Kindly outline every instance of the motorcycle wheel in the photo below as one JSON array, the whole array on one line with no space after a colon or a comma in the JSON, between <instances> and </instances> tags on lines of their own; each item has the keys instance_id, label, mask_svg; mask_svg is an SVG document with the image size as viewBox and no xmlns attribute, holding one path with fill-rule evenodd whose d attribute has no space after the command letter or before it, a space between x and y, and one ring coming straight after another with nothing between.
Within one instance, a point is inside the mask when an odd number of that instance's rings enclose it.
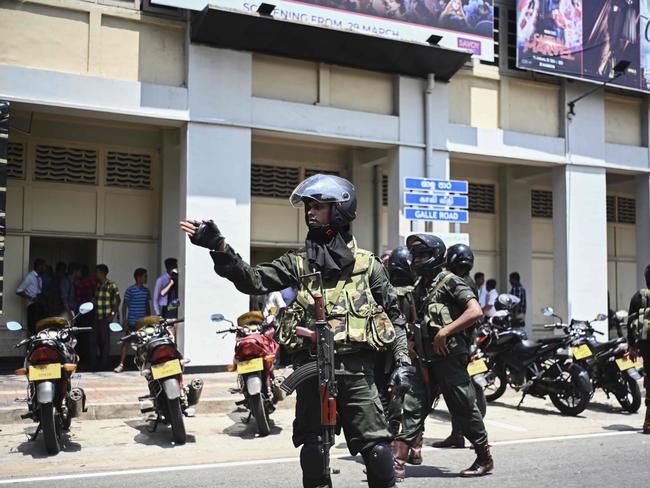
<instances>
[{"instance_id":1,"label":"motorcycle wheel","mask_svg":"<svg viewBox=\"0 0 650 488\"><path fill-rule=\"evenodd\" d=\"M615 395L622 408L629 413L636 413L639 409L641 405L641 392L637 381L628 375L623 373L619 379L621 389L625 388L625 393L622 395Z\"/></svg>"},{"instance_id":2,"label":"motorcycle wheel","mask_svg":"<svg viewBox=\"0 0 650 488\"><path fill-rule=\"evenodd\" d=\"M249 397L248 400L248 404L252 414L255 418L255 419L259 436L266 436L270 434L270 430L269 419L266 411L262 394L257 394Z\"/></svg>"},{"instance_id":3,"label":"motorcycle wheel","mask_svg":"<svg viewBox=\"0 0 650 488\"><path fill-rule=\"evenodd\" d=\"M575 384L568 371L564 371L563 375L568 376L566 379L570 387L570 391L564 394L551 393L549 396L553 404L562 414L570 416L577 416L585 410L591 398L591 394Z\"/></svg>"},{"instance_id":4,"label":"motorcycle wheel","mask_svg":"<svg viewBox=\"0 0 650 488\"><path fill-rule=\"evenodd\" d=\"M186 433L184 423L183 415L180 403L180 398L172 400L167 399L167 407L169 415L169 419L168 420L171 425L173 440L178 445L182 445L186 443Z\"/></svg>"},{"instance_id":5,"label":"motorcycle wheel","mask_svg":"<svg viewBox=\"0 0 650 488\"><path fill-rule=\"evenodd\" d=\"M485 400L488 402L493 402L500 398L505 393L507 386L507 375L505 369L493 369L487 376L493 380L484 388L485 396Z\"/></svg>"},{"instance_id":6,"label":"motorcycle wheel","mask_svg":"<svg viewBox=\"0 0 650 488\"><path fill-rule=\"evenodd\" d=\"M40 421L47 452L51 455L55 455L59 453L61 449L60 428L57 418L57 412L52 403L45 403L40 405Z\"/></svg>"}]
</instances>

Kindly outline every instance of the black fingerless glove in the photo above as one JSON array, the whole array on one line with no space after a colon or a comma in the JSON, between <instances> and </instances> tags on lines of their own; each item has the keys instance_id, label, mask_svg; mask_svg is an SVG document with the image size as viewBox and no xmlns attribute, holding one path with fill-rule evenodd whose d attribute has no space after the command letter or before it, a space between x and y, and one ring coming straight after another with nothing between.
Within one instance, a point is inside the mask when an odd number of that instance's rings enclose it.
<instances>
[{"instance_id":1,"label":"black fingerless glove","mask_svg":"<svg viewBox=\"0 0 650 488\"><path fill-rule=\"evenodd\" d=\"M189 236L190 241L195 245L212 250L218 249L225 239L216 224L211 220L206 222L202 222L193 236Z\"/></svg>"},{"instance_id":2,"label":"black fingerless glove","mask_svg":"<svg viewBox=\"0 0 650 488\"><path fill-rule=\"evenodd\" d=\"M415 373L415 368L411 363L408 357L402 355L396 363L388 384L394 397L402 397L412 389L412 378Z\"/></svg>"}]
</instances>

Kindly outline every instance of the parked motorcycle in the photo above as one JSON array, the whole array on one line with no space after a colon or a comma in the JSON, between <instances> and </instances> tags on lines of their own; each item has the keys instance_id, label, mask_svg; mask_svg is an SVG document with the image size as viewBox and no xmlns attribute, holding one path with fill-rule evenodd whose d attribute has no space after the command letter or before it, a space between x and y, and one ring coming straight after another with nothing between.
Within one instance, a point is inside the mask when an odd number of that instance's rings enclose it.
<instances>
[{"instance_id":1,"label":"parked motorcycle","mask_svg":"<svg viewBox=\"0 0 650 488\"><path fill-rule=\"evenodd\" d=\"M502 384L508 384L523 395L517 407L523 403L526 394L542 398L549 396L554 406L565 415L578 415L587 407L593 390L592 384L587 370L573 359L569 347L574 337L568 334L544 339L536 342L524 338L526 333L517 328L501 330L491 330L479 340L479 347L487 357L491 359L492 371Z\"/></svg>"},{"instance_id":2,"label":"parked motorcycle","mask_svg":"<svg viewBox=\"0 0 650 488\"><path fill-rule=\"evenodd\" d=\"M229 371L237 370L239 390L244 394L244 399L235 403L248 409L249 414L244 423L250 422L251 416L255 418L258 434L263 437L270 434L269 416L275 409L275 404L285 398L280 386L285 378L274 375L274 364L279 345L273 338L273 329L260 312L249 312L239 317L237 326L221 314L215 314L210 317L213 322L227 322L231 325L226 329L218 330L217 334L235 333L235 346L234 365L230 366Z\"/></svg>"},{"instance_id":3,"label":"parked motorcycle","mask_svg":"<svg viewBox=\"0 0 650 488\"><path fill-rule=\"evenodd\" d=\"M183 416L192 417L195 413L195 407L199 402L204 382L199 378L194 378L189 385L185 386L183 380L183 368L191 361L179 352L168 327L184 321L184 319L164 319L158 316L149 316L138 321L133 332L123 337L119 342L128 342L135 351L134 363L148 382L149 394L139 398L142 414L155 412L155 417L151 419L153 426L150 432L155 432L160 422L171 425L173 441L179 445L186 443L186 433Z\"/></svg>"},{"instance_id":4,"label":"parked motorcycle","mask_svg":"<svg viewBox=\"0 0 650 488\"><path fill-rule=\"evenodd\" d=\"M28 382L26 402L29 410L22 418L30 418L38 423L37 429L30 440L34 441L42 430L47 453L54 455L62 449L62 431L69 430L72 418L77 417L85 410L86 396L84 390L77 386L73 388L71 384L72 376L77 367L78 357L74 349L77 342L75 336L78 332L91 331L92 327L75 327L74 324L79 316L91 312L94 305L89 302L81 305L77 314L70 320L60 317L49 317L36 322L36 334L23 340L14 347L18 348L26 346L26 354L23 367L16 371L16 375L27 375ZM5 325L11 331L18 331L24 329L19 322L11 321ZM120 324L111 324L111 329L115 326Z\"/></svg>"},{"instance_id":5,"label":"parked motorcycle","mask_svg":"<svg viewBox=\"0 0 650 488\"><path fill-rule=\"evenodd\" d=\"M608 398L613 394L623 409L631 413L637 412L641 405L641 393L638 382L642 377L628 354L628 345L626 339L622 337L605 342L598 342L596 335L604 335L599 331L593 328L593 322L607 319L606 315L600 314L592 321L586 321L572 320L570 324L564 324L559 316L555 314L551 307L544 310L545 315L557 318L560 322L547 326L561 329L566 333L571 334L574 338L570 345L574 359L588 371L594 388L602 388ZM624 311L620 311L615 315L624 319L628 314Z\"/></svg>"}]
</instances>

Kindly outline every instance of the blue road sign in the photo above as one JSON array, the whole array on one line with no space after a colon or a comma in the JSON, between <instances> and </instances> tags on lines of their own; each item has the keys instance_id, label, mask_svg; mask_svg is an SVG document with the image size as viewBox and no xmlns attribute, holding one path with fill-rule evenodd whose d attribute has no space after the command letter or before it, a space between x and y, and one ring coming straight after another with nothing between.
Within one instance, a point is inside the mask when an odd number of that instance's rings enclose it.
<instances>
[{"instance_id":1,"label":"blue road sign","mask_svg":"<svg viewBox=\"0 0 650 488\"><path fill-rule=\"evenodd\" d=\"M404 188L408 190L439 191L445 192L464 193L468 192L468 181L452 180L443 180L420 178L413 178L407 177L404 181Z\"/></svg>"},{"instance_id":2,"label":"blue road sign","mask_svg":"<svg viewBox=\"0 0 650 488\"><path fill-rule=\"evenodd\" d=\"M443 193L422 193L404 192L404 203L408 205L435 206L449 207L464 208L468 208L468 196L462 195L451 195Z\"/></svg>"},{"instance_id":3,"label":"blue road sign","mask_svg":"<svg viewBox=\"0 0 650 488\"><path fill-rule=\"evenodd\" d=\"M460 223L467 223L469 215L468 211L462 210L423 209L407 208L405 210L405 216L407 220L430 221L442 221Z\"/></svg>"}]
</instances>

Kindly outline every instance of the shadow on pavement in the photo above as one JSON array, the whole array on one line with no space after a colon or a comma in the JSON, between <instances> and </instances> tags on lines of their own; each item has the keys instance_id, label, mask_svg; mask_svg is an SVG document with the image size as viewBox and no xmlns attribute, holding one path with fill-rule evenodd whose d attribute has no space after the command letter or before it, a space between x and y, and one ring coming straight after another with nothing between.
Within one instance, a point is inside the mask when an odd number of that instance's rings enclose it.
<instances>
[{"instance_id":1,"label":"shadow on pavement","mask_svg":"<svg viewBox=\"0 0 650 488\"><path fill-rule=\"evenodd\" d=\"M535 414L542 415L565 416L558 411L554 409L554 407L549 406L549 408L529 407L524 404L522 404L519 408L515 405L505 403L498 401L488 402L488 412L491 405L506 408L512 410L518 410L522 412L531 413ZM577 418L584 418L583 414L574 417Z\"/></svg>"},{"instance_id":2,"label":"shadow on pavement","mask_svg":"<svg viewBox=\"0 0 650 488\"><path fill-rule=\"evenodd\" d=\"M155 432L150 431L153 424L154 423L143 420L129 420L124 423L139 432L133 438L137 444L156 446L165 449L178 447L173 441L171 427L162 423L159 423ZM191 434L187 434L186 441L187 444L195 443L196 440L195 436Z\"/></svg>"},{"instance_id":3,"label":"shadow on pavement","mask_svg":"<svg viewBox=\"0 0 650 488\"><path fill-rule=\"evenodd\" d=\"M21 453L25 456L30 456L34 459L43 459L53 457L53 455L48 454L46 450L42 432L39 434L38 438L34 441L29 440L35 431L36 430L31 428L24 431L27 439L11 450L14 453ZM71 441L69 432L63 432L61 440L62 444L61 453L69 453L81 451L81 444Z\"/></svg>"},{"instance_id":4,"label":"shadow on pavement","mask_svg":"<svg viewBox=\"0 0 650 488\"><path fill-rule=\"evenodd\" d=\"M637 427L634 427L629 425L621 424L611 424L613 425L603 426L603 430L614 431L622 432L627 431L634 431L641 430Z\"/></svg>"},{"instance_id":5,"label":"shadow on pavement","mask_svg":"<svg viewBox=\"0 0 650 488\"><path fill-rule=\"evenodd\" d=\"M459 474L455 472L451 472L447 467L436 467L428 465L423 465L417 466L406 464L406 478L460 478ZM365 472L365 464L362 455L354 456L349 455L339 458L340 460L347 461L352 461L364 466L364 474Z\"/></svg>"},{"instance_id":6,"label":"shadow on pavement","mask_svg":"<svg viewBox=\"0 0 650 488\"><path fill-rule=\"evenodd\" d=\"M624 410L620 406L616 406L611 404L603 403L592 401L588 406L586 410L589 410L597 412L610 413L614 413L626 415L630 415L630 413Z\"/></svg>"},{"instance_id":7,"label":"shadow on pavement","mask_svg":"<svg viewBox=\"0 0 650 488\"><path fill-rule=\"evenodd\" d=\"M257 429L254 417L248 415L248 410L240 408L227 415L233 421L233 425L224 429L223 433L232 437L236 437L247 440L258 438ZM282 428L274 424L273 418L269 418L269 422L271 429L270 435L276 435L282 432ZM245 422L248 417L249 419L246 424Z\"/></svg>"}]
</instances>

